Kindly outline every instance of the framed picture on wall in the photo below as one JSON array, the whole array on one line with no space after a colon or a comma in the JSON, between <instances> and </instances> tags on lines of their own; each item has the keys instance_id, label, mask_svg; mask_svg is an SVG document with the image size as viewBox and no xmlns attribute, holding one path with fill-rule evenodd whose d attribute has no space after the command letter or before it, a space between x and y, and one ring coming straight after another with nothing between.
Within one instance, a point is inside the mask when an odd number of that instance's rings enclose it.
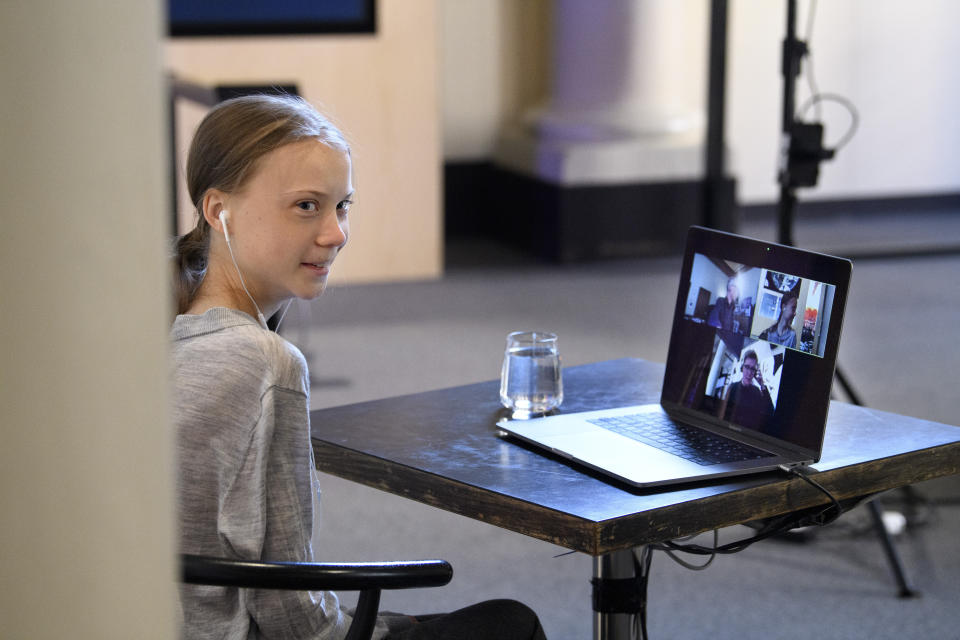
<instances>
[{"instance_id":1,"label":"framed picture on wall","mask_svg":"<svg viewBox=\"0 0 960 640\"><path fill-rule=\"evenodd\" d=\"M353 33L376 33L375 0L167 0L169 31L170 36L236 36Z\"/></svg>"}]
</instances>

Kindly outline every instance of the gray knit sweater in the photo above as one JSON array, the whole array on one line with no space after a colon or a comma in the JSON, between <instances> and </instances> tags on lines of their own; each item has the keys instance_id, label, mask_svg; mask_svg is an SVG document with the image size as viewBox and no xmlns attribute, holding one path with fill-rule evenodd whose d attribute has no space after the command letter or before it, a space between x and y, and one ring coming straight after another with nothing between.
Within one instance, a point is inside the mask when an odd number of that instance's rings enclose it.
<instances>
[{"instance_id":1,"label":"gray knit sweater","mask_svg":"<svg viewBox=\"0 0 960 640\"><path fill-rule=\"evenodd\" d=\"M261 328L251 316L236 310L215 307L202 315L178 315L172 329L172 395L178 469L179 540L181 552L253 560L312 561L313 498L316 492L309 424L309 385L306 361L298 349L279 336ZM185 638L278 639L296 638L329 639L342 637L351 621L332 592L262 591L206 586L180 585ZM381 623L375 637L386 633Z\"/></svg>"}]
</instances>

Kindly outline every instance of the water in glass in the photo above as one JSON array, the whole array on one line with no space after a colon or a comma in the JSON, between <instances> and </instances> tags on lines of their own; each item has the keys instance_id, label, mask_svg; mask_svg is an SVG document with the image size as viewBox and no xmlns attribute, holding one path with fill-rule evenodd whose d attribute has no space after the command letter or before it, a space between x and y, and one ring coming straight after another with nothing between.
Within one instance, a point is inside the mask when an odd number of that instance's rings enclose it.
<instances>
[{"instance_id":1,"label":"water in glass","mask_svg":"<svg viewBox=\"0 0 960 640\"><path fill-rule=\"evenodd\" d=\"M513 411L513 417L522 419L545 413L559 406L563 399L562 381L560 357L557 348L555 334L544 332L515 332L508 336L501 377L500 395L502 404Z\"/></svg>"}]
</instances>

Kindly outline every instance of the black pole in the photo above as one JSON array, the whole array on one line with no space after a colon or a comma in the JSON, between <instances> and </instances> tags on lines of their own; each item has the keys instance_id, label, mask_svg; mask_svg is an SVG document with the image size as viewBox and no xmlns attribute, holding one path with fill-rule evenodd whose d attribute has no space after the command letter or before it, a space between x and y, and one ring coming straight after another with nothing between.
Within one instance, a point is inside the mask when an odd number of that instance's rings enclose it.
<instances>
[{"instance_id":1,"label":"black pole","mask_svg":"<svg viewBox=\"0 0 960 640\"><path fill-rule=\"evenodd\" d=\"M787 0L787 11L786 34L783 43L782 59L783 87L783 102L780 159L779 175L780 191L778 214L779 243L793 246L793 218L797 202L794 188L791 181L789 153L795 118L795 82L799 75L802 57L806 54L806 44L796 39L796 15L797 9L796 0Z\"/></svg>"},{"instance_id":2,"label":"black pole","mask_svg":"<svg viewBox=\"0 0 960 640\"><path fill-rule=\"evenodd\" d=\"M783 43L783 95L782 132L778 178L780 185L780 197L778 211L778 243L793 246L793 219L797 202L795 187L799 182L792 174L790 150L797 123L795 117L795 84L800 72L801 62L807 51L807 44L796 39L796 0L787 0L787 11L786 34ZM909 584L898 553L882 520L882 513L878 504L871 502L870 506L875 530L878 534L900 590L899 597L910 597L918 594ZM862 406L862 402L838 365L835 369L835 377L854 404Z\"/></svg>"},{"instance_id":3,"label":"black pole","mask_svg":"<svg viewBox=\"0 0 960 640\"><path fill-rule=\"evenodd\" d=\"M732 216L733 202L725 188L724 147L726 46L727 34L727 0L711 0L711 11L708 68L708 89L704 210L703 223L709 227L729 231L735 231Z\"/></svg>"}]
</instances>

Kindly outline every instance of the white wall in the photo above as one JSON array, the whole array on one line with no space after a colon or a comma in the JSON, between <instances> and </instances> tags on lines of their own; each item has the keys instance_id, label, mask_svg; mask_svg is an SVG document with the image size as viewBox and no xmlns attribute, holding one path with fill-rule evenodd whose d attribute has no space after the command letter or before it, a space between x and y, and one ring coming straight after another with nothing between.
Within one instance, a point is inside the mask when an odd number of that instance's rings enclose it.
<instances>
[{"instance_id":1,"label":"white wall","mask_svg":"<svg viewBox=\"0 0 960 640\"><path fill-rule=\"evenodd\" d=\"M488 0L477 2L444 2L440 4L439 18L441 46L441 83L440 92L443 108L443 156L447 159L466 159L489 156L502 117L501 108L505 84L501 78L500 58L505 34L501 26L501 3Z\"/></svg>"},{"instance_id":2,"label":"white wall","mask_svg":"<svg viewBox=\"0 0 960 640\"><path fill-rule=\"evenodd\" d=\"M842 2L818 2L810 46L819 91L842 94L857 106L861 117L859 131L834 160L823 164L818 188L801 191L801 197L820 198L873 197L960 191L960 83L956 82L955 62L960 56L960 42L955 33L960 20L960 4L949 0L923 0L907 4L893 0L846 0ZM782 77L780 71L780 45L785 29L785 3L766 0L733 0L730 15L729 118L728 139L736 155L735 170L740 181L740 197L745 202L776 200L773 161L776 156L782 99ZM842 136L850 119L840 106L825 105L826 143L830 145ZM805 38L808 1L799 3L798 37ZM810 95L805 77L798 84L798 106Z\"/></svg>"},{"instance_id":3,"label":"white wall","mask_svg":"<svg viewBox=\"0 0 960 640\"><path fill-rule=\"evenodd\" d=\"M166 409L166 339L168 327L168 272L164 255L167 212L165 117L159 60L161 1L0 2L0 173L0 295L2 314L0 404L3 408L0 460L0 637L16 639L117 639L174 637L173 469Z\"/></svg>"},{"instance_id":4,"label":"white wall","mask_svg":"<svg viewBox=\"0 0 960 640\"><path fill-rule=\"evenodd\" d=\"M857 105L861 118L859 132L835 160L823 164L818 188L800 191L800 197L818 199L960 192L960 83L955 82L953 66L960 57L960 40L954 33L960 21L960 5L950 0L921 0L908 6L895 0L845 0L841 2L819 2L810 46L820 91L843 94ZM500 128L537 102L534 91L511 103L518 82L544 90L548 79L530 74L531 40L541 46L540 60L549 58L549 32L513 27L515 8L501 0L442 3L441 64L444 159L451 160L488 158ZM774 202L778 196L775 178L782 101L781 44L785 32L786 0L732 0L729 13L727 141L733 156L730 168L738 180L739 199L744 203ZM838 141L849 120L840 106L825 105L826 143ZM808 1L799 1L798 37L805 37ZM532 0L524 4L539 7L541 16L549 16L549 0ZM805 78L798 85L798 106L809 96ZM690 38L702 38L704 24L690 25ZM676 73L703 74L703 70L677 66ZM506 60L520 45L524 56Z\"/></svg>"},{"instance_id":5,"label":"white wall","mask_svg":"<svg viewBox=\"0 0 960 640\"><path fill-rule=\"evenodd\" d=\"M489 159L502 126L521 117L525 110L541 101L545 96L549 79L550 5L543 0L445 0L439 3L439 36L440 56L439 73L443 156L444 160L463 161Z\"/></svg>"}]
</instances>

